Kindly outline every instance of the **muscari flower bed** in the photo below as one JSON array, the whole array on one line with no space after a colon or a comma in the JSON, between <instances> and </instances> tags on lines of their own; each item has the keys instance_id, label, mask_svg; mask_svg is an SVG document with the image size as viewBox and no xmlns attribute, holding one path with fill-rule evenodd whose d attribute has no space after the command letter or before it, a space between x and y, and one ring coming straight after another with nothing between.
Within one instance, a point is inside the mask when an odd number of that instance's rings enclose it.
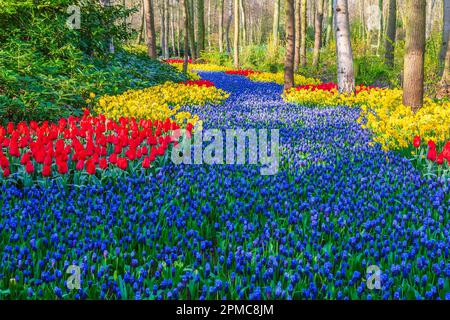
<instances>
[{"instance_id":1,"label":"muscari flower bed","mask_svg":"<svg viewBox=\"0 0 450 320\"><path fill-rule=\"evenodd\" d=\"M200 116L206 128L279 128L281 141L281 169L276 176L260 176L257 166L181 166L167 165L152 174L120 177L113 183L61 187L55 182L45 187L33 186L21 189L10 182L1 183L0 255L0 298L61 299L101 298L106 299L450 299L450 235L448 182L441 178L425 178L406 159L391 151L385 152L378 146L370 147L371 135L356 122L359 112L358 108L334 107L312 108L284 103L280 97L282 87L272 83L255 83L241 77L234 77L219 73L202 73L202 77L232 94L225 104L213 108L187 107L187 111ZM64 271L72 264L81 266L81 290L69 290L66 285L67 275ZM381 270L381 290L369 290L366 284L366 268L376 264Z\"/></svg>"}]
</instances>

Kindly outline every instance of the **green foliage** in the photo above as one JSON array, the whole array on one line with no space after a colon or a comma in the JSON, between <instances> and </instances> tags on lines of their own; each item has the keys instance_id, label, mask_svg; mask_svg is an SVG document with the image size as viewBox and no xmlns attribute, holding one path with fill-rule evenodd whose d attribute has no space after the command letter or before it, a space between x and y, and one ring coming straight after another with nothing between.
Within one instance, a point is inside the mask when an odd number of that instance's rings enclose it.
<instances>
[{"instance_id":1,"label":"green foliage","mask_svg":"<svg viewBox=\"0 0 450 320\"><path fill-rule=\"evenodd\" d=\"M70 0L30 0L18 2L9 0L0 0L0 122L28 120L53 120L80 112L80 108L86 105L85 100L91 91L97 94L109 94L120 93L128 89L145 87L171 80L176 82L186 79L173 68L152 60L143 55L127 53L117 48L117 54L113 55L109 53L110 38L118 46L132 35L124 24L124 18L128 16L132 10L127 10L120 6L102 7L97 0L76 1ZM81 29L75 30L68 28L66 24L68 5L81 4Z\"/></svg>"},{"instance_id":2,"label":"green foliage","mask_svg":"<svg viewBox=\"0 0 450 320\"><path fill-rule=\"evenodd\" d=\"M97 95L108 94L119 94L129 89L143 88L170 81L180 82L186 80L184 76L169 65L150 59L143 55L134 55L120 50L115 56L106 61L85 57L80 60L77 70L69 74L64 71L64 63L59 67L44 60L35 60L32 72L24 74L8 68L0 70L0 87L3 92L0 98L0 117L3 121L40 120L55 120L61 117L65 117L73 113L77 114L81 112L81 108L86 106L86 101L91 91Z\"/></svg>"}]
</instances>

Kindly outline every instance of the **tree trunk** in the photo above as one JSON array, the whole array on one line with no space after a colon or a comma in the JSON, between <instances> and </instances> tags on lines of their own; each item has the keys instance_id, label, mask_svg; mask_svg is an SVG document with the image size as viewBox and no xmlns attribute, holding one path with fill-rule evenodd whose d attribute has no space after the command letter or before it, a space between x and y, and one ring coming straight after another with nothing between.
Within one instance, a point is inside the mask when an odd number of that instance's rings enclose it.
<instances>
[{"instance_id":1,"label":"tree trunk","mask_svg":"<svg viewBox=\"0 0 450 320\"><path fill-rule=\"evenodd\" d=\"M207 22L207 30L208 48L210 49L212 45L211 40L212 29L211 20L211 13L212 15L211 8L211 4L212 0L208 0L208 5Z\"/></svg>"},{"instance_id":2,"label":"tree trunk","mask_svg":"<svg viewBox=\"0 0 450 320\"><path fill-rule=\"evenodd\" d=\"M423 105L424 81L424 64L425 42L426 16L426 0L410 0L407 4L406 35L406 48L404 61L403 104L412 108L413 112L415 112Z\"/></svg>"},{"instance_id":3,"label":"tree trunk","mask_svg":"<svg viewBox=\"0 0 450 320\"><path fill-rule=\"evenodd\" d=\"M447 46L446 52L446 56L444 62L444 66L443 73L440 84L440 88L439 88L437 97L442 99L443 98L450 98L450 46ZM450 35L449 33L449 37L446 41L450 41Z\"/></svg>"},{"instance_id":4,"label":"tree trunk","mask_svg":"<svg viewBox=\"0 0 450 320\"><path fill-rule=\"evenodd\" d=\"M165 37L166 31L165 26L166 28L165 17L165 0L161 0L163 1L159 3L160 19L160 40L162 56L165 57L165 47L166 47L165 43L166 35Z\"/></svg>"},{"instance_id":5,"label":"tree trunk","mask_svg":"<svg viewBox=\"0 0 450 320\"><path fill-rule=\"evenodd\" d=\"M434 18L435 14L436 0L430 0L426 3L429 4L428 8L428 12L426 15L426 20L427 18L426 25L426 39L430 39L429 38L431 35L433 27Z\"/></svg>"},{"instance_id":6,"label":"tree trunk","mask_svg":"<svg viewBox=\"0 0 450 320\"><path fill-rule=\"evenodd\" d=\"M326 38L325 42L328 46L329 45L332 39L333 33L333 12L334 14L333 5L333 0L327 0L328 7L327 8L327 23Z\"/></svg>"},{"instance_id":7,"label":"tree trunk","mask_svg":"<svg viewBox=\"0 0 450 320\"><path fill-rule=\"evenodd\" d=\"M378 6L379 5L380 14L379 19L380 17L379 26L380 28L378 32L377 45L377 54L378 54L380 49L383 36L383 28L384 30L383 21L383 0L379 0Z\"/></svg>"},{"instance_id":8,"label":"tree trunk","mask_svg":"<svg viewBox=\"0 0 450 320\"><path fill-rule=\"evenodd\" d=\"M389 6L387 34L385 41L385 64L392 67L394 64L394 46L396 39L396 30L397 18L396 20L397 12L397 0L389 0Z\"/></svg>"},{"instance_id":9,"label":"tree trunk","mask_svg":"<svg viewBox=\"0 0 450 320\"><path fill-rule=\"evenodd\" d=\"M164 3L165 17L165 35L164 44L165 42L164 55L165 59L168 59L170 56L169 43L170 27L170 23L169 4L169 0L162 0L166 3Z\"/></svg>"},{"instance_id":10,"label":"tree trunk","mask_svg":"<svg viewBox=\"0 0 450 320\"><path fill-rule=\"evenodd\" d=\"M350 38L348 0L335 0L335 32L337 56L337 73L339 93L353 93L355 90L355 84L353 60L353 55Z\"/></svg>"},{"instance_id":11,"label":"tree trunk","mask_svg":"<svg viewBox=\"0 0 450 320\"><path fill-rule=\"evenodd\" d=\"M240 19L239 8L239 0L234 0L234 60L233 58L235 68L239 68L239 33Z\"/></svg>"},{"instance_id":12,"label":"tree trunk","mask_svg":"<svg viewBox=\"0 0 450 320\"><path fill-rule=\"evenodd\" d=\"M302 67L305 67L307 62L306 51L306 39L307 19L307 0L300 0L301 2L301 31L300 42L301 40L300 49L300 62Z\"/></svg>"},{"instance_id":13,"label":"tree trunk","mask_svg":"<svg viewBox=\"0 0 450 320\"><path fill-rule=\"evenodd\" d=\"M441 49L440 58L441 64L444 64L444 60L446 56L447 48L449 43L450 27L450 0L444 0L443 28L442 45Z\"/></svg>"},{"instance_id":14,"label":"tree trunk","mask_svg":"<svg viewBox=\"0 0 450 320\"><path fill-rule=\"evenodd\" d=\"M108 43L109 51L110 54L114 54L115 50L114 42L112 37L108 39ZM109 0L100 0L100 4L105 7L106 7L111 5L111 1Z\"/></svg>"},{"instance_id":15,"label":"tree trunk","mask_svg":"<svg viewBox=\"0 0 450 320\"><path fill-rule=\"evenodd\" d=\"M146 0L142 0L144 1L141 1L141 18L139 32L138 36L135 43L139 45L143 40L144 38L145 17L144 2Z\"/></svg>"},{"instance_id":16,"label":"tree trunk","mask_svg":"<svg viewBox=\"0 0 450 320\"><path fill-rule=\"evenodd\" d=\"M295 41L295 45L294 66L294 71L297 72L299 68L300 64L300 58L301 38L301 0L296 0L295 17L295 35L296 33Z\"/></svg>"},{"instance_id":17,"label":"tree trunk","mask_svg":"<svg viewBox=\"0 0 450 320\"><path fill-rule=\"evenodd\" d=\"M233 0L230 0L229 3L229 17L226 28L226 40L227 54L230 55L231 53L231 46L230 33L231 25L233 18Z\"/></svg>"},{"instance_id":18,"label":"tree trunk","mask_svg":"<svg viewBox=\"0 0 450 320\"><path fill-rule=\"evenodd\" d=\"M154 0L145 0L143 1L145 16L145 28L147 37L146 42L148 50L148 54L150 58L156 59L157 57L156 44L156 36L154 20L153 1Z\"/></svg>"},{"instance_id":19,"label":"tree trunk","mask_svg":"<svg viewBox=\"0 0 450 320\"><path fill-rule=\"evenodd\" d=\"M205 48L205 27L204 6L204 0L197 0L197 23L198 29L197 44L197 51L199 55Z\"/></svg>"},{"instance_id":20,"label":"tree trunk","mask_svg":"<svg viewBox=\"0 0 450 320\"><path fill-rule=\"evenodd\" d=\"M318 0L316 4L316 8L315 29L315 38L313 56L313 61L312 63L313 67L317 67L319 63L320 56L320 52L322 41L322 30L323 14L323 10L324 0Z\"/></svg>"},{"instance_id":21,"label":"tree trunk","mask_svg":"<svg viewBox=\"0 0 450 320\"><path fill-rule=\"evenodd\" d=\"M180 2L183 0L177 0L177 21L176 25L177 31L177 55L180 56L181 56L181 38L183 26L180 24L182 23L184 24L182 16L182 12L184 11L183 4Z\"/></svg>"},{"instance_id":22,"label":"tree trunk","mask_svg":"<svg viewBox=\"0 0 450 320\"><path fill-rule=\"evenodd\" d=\"M192 6L192 1L195 1L193 0L184 0L187 1L188 11L188 24L189 32L188 30L189 39L189 43L191 54L192 59L196 60L197 58L197 54L195 42L195 35L194 20Z\"/></svg>"},{"instance_id":23,"label":"tree trunk","mask_svg":"<svg viewBox=\"0 0 450 320\"><path fill-rule=\"evenodd\" d=\"M219 23L218 28L219 28L218 32L219 44L219 49L220 53L222 53L224 48L223 43L223 34L224 16L224 0L219 0L219 7L220 5L219 12Z\"/></svg>"},{"instance_id":24,"label":"tree trunk","mask_svg":"<svg viewBox=\"0 0 450 320\"><path fill-rule=\"evenodd\" d=\"M245 46L246 46L247 42L247 20L246 11L244 3L245 0L241 0L239 1L240 5L241 18L242 28L242 45Z\"/></svg>"},{"instance_id":25,"label":"tree trunk","mask_svg":"<svg viewBox=\"0 0 450 320\"><path fill-rule=\"evenodd\" d=\"M183 1L184 11L184 58L183 69L183 73L187 73L188 69L189 53L188 55L189 49L189 12L188 8L189 4L188 5L188 0L181 0Z\"/></svg>"},{"instance_id":26,"label":"tree trunk","mask_svg":"<svg viewBox=\"0 0 450 320\"><path fill-rule=\"evenodd\" d=\"M278 37L279 30L280 10L280 0L274 0L274 6L273 25L273 35L272 35L275 46L278 46L278 41L279 35Z\"/></svg>"},{"instance_id":27,"label":"tree trunk","mask_svg":"<svg viewBox=\"0 0 450 320\"><path fill-rule=\"evenodd\" d=\"M172 54L176 56L178 55L176 51L175 34L175 14L174 9L172 5L169 6L170 12L170 21L171 25L170 26L170 30L172 50Z\"/></svg>"},{"instance_id":28,"label":"tree trunk","mask_svg":"<svg viewBox=\"0 0 450 320\"><path fill-rule=\"evenodd\" d=\"M291 89L294 85L294 66L295 44L295 0L286 0L286 36L286 48L284 74L285 72L284 81L284 89L287 90Z\"/></svg>"}]
</instances>

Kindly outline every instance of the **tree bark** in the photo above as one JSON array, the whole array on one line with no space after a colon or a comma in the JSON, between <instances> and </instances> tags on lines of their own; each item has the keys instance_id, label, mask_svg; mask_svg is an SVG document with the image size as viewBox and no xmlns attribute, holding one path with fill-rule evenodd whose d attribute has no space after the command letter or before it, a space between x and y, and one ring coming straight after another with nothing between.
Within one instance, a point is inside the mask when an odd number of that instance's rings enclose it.
<instances>
[{"instance_id":1,"label":"tree bark","mask_svg":"<svg viewBox=\"0 0 450 320\"><path fill-rule=\"evenodd\" d=\"M388 22L387 33L385 41L385 64L392 67L394 64L394 45L396 40L397 8L397 0L389 0L389 10L388 17L389 15Z\"/></svg>"},{"instance_id":2,"label":"tree bark","mask_svg":"<svg viewBox=\"0 0 450 320\"><path fill-rule=\"evenodd\" d=\"M172 5L171 6L169 1L170 20L170 31L172 50L172 54L176 56L177 56L175 38L175 14L174 9Z\"/></svg>"},{"instance_id":3,"label":"tree bark","mask_svg":"<svg viewBox=\"0 0 450 320\"><path fill-rule=\"evenodd\" d=\"M426 17L427 21L426 22L426 39L430 39L428 38L430 37L432 32L434 19L435 15L436 0L430 0L427 2L427 6L429 3L428 10Z\"/></svg>"},{"instance_id":4,"label":"tree bark","mask_svg":"<svg viewBox=\"0 0 450 320\"><path fill-rule=\"evenodd\" d=\"M207 35L208 49L210 49L212 45L211 40L212 29L211 18L211 13L212 15L211 8L211 4L212 0L208 0L208 4L207 21Z\"/></svg>"},{"instance_id":5,"label":"tree bark","mask_svg":"<svg viewBox=\"0 0 450 320\"><path fill-rule=\"evenodd\" d=\"M280 0L274 0L274 6L273 25L273 35L272 35L275 46L278 46L279 23L280 17Z\"/></svg>"},{"instance_id":6,"label":"tree bark","mask_svg":"<svg viewBox=\"0 0 450 320\"><path fill-rule=\"evenodd\" d=\"M296 0L295 7L295 35L296 33L295 41L295 45L294 66L294 71L297 72L299 68L300 64L300 57L301 37L301 0Z\"/></svg>"},{"instance_id":7,"label":"tree bark","mask_svg":"<svg viewBox=\"0 0 450 320\"><path fill-rule=\"evenodd\" d=\"M239 25L240 25L239 0L234 0L234 60L233 58L235 68L239 68L239 34L240 30Z\"/></svg>"},{"instance_id":8,"label":"tree bark","mask_svg":"<svg viewBox=\"0 0 450 320\"><path fill-rule=\"evenodd\" d=\"M169 43L170 27L170 23L169 4L169 0L162 0L166 3L164 5L165 15L165 35L164 44L165 42L164 55L165 59L168 59L170 56Z\"/></svg>"},{"instance_id":9,"label":"tree bark","mask_svg":"<svg viewBox=\"0 0 450 320\"><path fill-rule=\"evenodd\" d=\"M143 41L144 37L145 19L144 0L142 0L141 3L141 18L139 31L138 36L136 40L136 44L138 44L138 45Z\"/></svg>"},{"instance_id":10,"label":"tree bark","mask_svg":"<svg viewBox=\"0 0 450 320\"><path fill-rule=\"evenodd\" d=\"M110 54L114 54L115 52L115 48L113 39L112 37L108 39L108 43L109 51ZM111 0L100 0L100 4L105 7L110 6L111 4Z\"/></svg>"},{"instance_id":11,"label":"tree bark","mask_svg":"<svg viewBox=\"0 0 450 320\"><path fill-rule=\"evenodd\" d=\"M197 45L197 52L200 54L205 48L205 25L204 4L204 0L197 0L197 24L198 28Z\"/></svg>"},{"instance_id":12,"label":"tree bark","mask_svg":"<svg viewBox=\"0 0 450 320\"><path fill-rule=\"evenodd\" d=\"M300 61L302 67L305 67L307 62L306 51L306 39L307 19L307 0L300 0L301 2L301 13L300 11L301 17L301 26L300 47Z\"/></svg>"},{"instance_id":13,"label":"tree bark","mask_svg":"<svg viewBox=\"0 0 450 320\"><path fill-rule=\"evenodd\" d=\"M223 34L224 16L224 0L219 0L219 7L220 5L219 12L219 22L218 26L219 30L218 31L219 45L219 49L220 53L222 53L224 49L223 42Z\"/></svg>"},{"instance_id":14,"label":"tree bark","mask_svg":"<svg viewBox=\"0 0 450 320\"><path fill-rule=\"evenodd\" d=\"M379 0L378 6L379 5L380 14L379 19L380 17L379 26L380 28L378 32L377 45L377 54L378 54L380 49L383 36L383 28L384 30L383 21L383 0Z\"/></svg>"},{"instance_id":15,"label":"tree bark","mask_svg":"<svg viewBox=\"0 0 450 320\"><path fill-rule=\"evenodd\" d=\"M242 30L242 45L245 46L247 45L247 20L246 11L244 3L245 0L239 0L241 16Z\"/></svg>"},{"instance_id":16,"label":"tree bark","mask_svg":"<svg viewBox=\"0 0 450 320\"><path fill-rule=\"evenodd\" d=\"M226 28L226 44L227 54L230 55L231 53L231 46L230 33L231 25L233 18L233 0L229 0L229 17Z\"/></svg>"},{"instance_id":17,"label":"tree bark","mask_svg":"<svg viewBox=\"0 0 450 320\"><path fill-rule=\"evenodd\" d=\"M159 3L160 19L160 39L162 56L165 57L165 55L166 49L165 51L166 45L165 41L166 39L166 27L165 18L166 20L165 11L165 0L161 0L163 1Z\"/></svg>"},{"instance_id":18,"label":"tree bark","mask_svg":"<svg viewBox=\"0 0 450 320\"><path fill-rule=\"evenodd\" d=\"M443 27L442 45L441 49L440 58L441 64L444 64L444 60L446 56L446 53L448 49L450 30L450 0L444 0Z\"/></svg>"},{"instance_id":19,"label":"tree bark","mask_svg":"<svg viewBox=\"0 0 450 320\"><path fill-rule=\"evenodd\" d=\"M329 45L332 39L333 33L333 12L334 14L333 5L333 0L327 0L327 5L328 3L327 10L327 23L326 38L325 42L328 46Z\"/></svg>"},{"instance_id":20,"label":"tree bark","mask_svg":"<svg viewBox=\"0 0 450 320\"><path fill-rule=\"evenodd\" d=\"M182 11L180 10L184 10L182 2L181 1L183 0L177 0L176 12L177 12L176 31L177 52L177 56L180 57L181 55L181 38L182 28L181 24L183 19L182 19L181 15Z\"/></svg>"},{"instance_id":21,"label":"tree bark","mask_svg":"<svg viewBox=\"0 0 450 320\"><path fill-rule=\"evenodd\" d=\"M154 19L153 0L144 0L143 2L144 6L145 18L145 28L147 37L146 42L148 50L148 54L150 58L156 59L157 57L156 44L156 35L155 28Z\"/></svg>"},{"instance_id":22,"label":"tree bark","mask_svg":"<svg viewBox=\"0 0 450 320\"><path fill-rule=\"evenodd\" d=\"M350 38L348 0L335 0L335 32L337 55L337 73L339 93L353 93L355 90L355 84L353 60L353 55Z\"/></svg>"},{"instance_id":23,"label":"tree bark","mask_svg":"<svg viewBox=\"0 0 450 320\"><path fill-rule=\"evenodd\" d=\"M405 106L409 106L415 112L423 106L424 80L424 64L425 42L426 16L426 0L410 0L407 4L406 35L406 48L404 60L403 103Z\"/></svg>"},{"instance_id":24,"label":"tree bark","mask_svg":"<svg viewBox=\"0 0 450 320\"><path fill-rule=\"evenodd\" d=\"M315 38L313 56L313 61L312 63L313 67L317 67L319 63L320 56L320 52L322 41L322 32L323 12L324 0L318 0L316 3L316 8L315 29Z\"/></svg>"},{"instance_id":25,"label":"tree bark","mask_svg":"<svg viewBox=\"0 0 450 320\"><path fill-rule=\"evenodd\" d=\"M188 0L181 0L183 1L184 11L184 53L183 74L184 72L186 74L188 70L188 66L189 54L188 56L189 48L189 11L188 6L189 8Z\"/></svg>"},{"instance_id":26,"label":"tree bark","mask_svg":"<svg viewBox=\"0 0 450 320\"><path fill-rule=\"evenodd\" d=\"M197 52L195 42L195 33L193 12L192 8L192 4L194 0L184 0L187 1L188 11L188 25L189 29L188 33L189 37L189 43L191 54L192 59L196 60L198 56L197 57Z\"/></svg>"},{"instance_id":27,"label":"tree bark","mask_svg":"<svg viewBox=\"0 0 450 320\"><path fill-rule=\"evenodd\" d=\"M450 46L447 46L446 52L446 56L444 62L444 67L439 89L437 97L442 99L443 98L450 98ZM450 41L450 35L449 33L449 37L446 41Z\"/></svg>"},{"instance_id":28,"label":"tree bark","mask_svg":"<svg viewBox=\"0 0 450 320\"><path fill-rule=\"evenodd\" d=\"M295 44L295 0L286 0L286 41L286 48L284 74L284 89L287 90L291 89L294 85L294 66Z\"/></svg>"}]
</instances>

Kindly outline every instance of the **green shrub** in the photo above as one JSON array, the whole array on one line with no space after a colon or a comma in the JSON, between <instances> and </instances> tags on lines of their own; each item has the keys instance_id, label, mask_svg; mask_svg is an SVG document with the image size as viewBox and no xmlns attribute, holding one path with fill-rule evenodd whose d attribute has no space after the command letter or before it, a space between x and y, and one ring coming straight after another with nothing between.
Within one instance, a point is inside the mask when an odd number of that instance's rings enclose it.
<instances>
[{"instance_id":1,"label":"green shrub","mask_svg":"<svg viewBox=\"0 0 450 320\"><path fill-rule=\"evenodd\" d=\"M131 36L123 21L133 10L126 10L121 6L101 7L98 0L75 1L71 0L30 0L19 2L8 0L0 0L0 122L28 120L53 120L73 114L80 113L90 92L98 95L120 93L128 89L148 87L168 80L175 81L182 81L186 78L171 67L150 59L144 55L126 53L119 46ZM81 4L81 29L75 30L66 27L67 11L68 5ZM117 46L116 55L109 54L109 46L111 37Z\"/></svg>"}]
</instances>

